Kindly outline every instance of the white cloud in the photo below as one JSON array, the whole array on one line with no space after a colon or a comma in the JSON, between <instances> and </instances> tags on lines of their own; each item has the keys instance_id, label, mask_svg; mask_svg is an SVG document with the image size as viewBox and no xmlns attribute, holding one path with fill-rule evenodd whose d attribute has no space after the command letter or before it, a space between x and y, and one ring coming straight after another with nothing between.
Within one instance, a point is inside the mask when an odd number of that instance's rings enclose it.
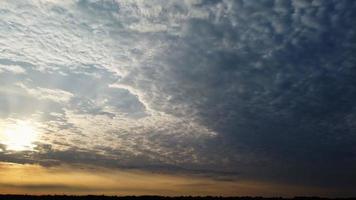
<instances>
[{"instance_id":1,"label":"white cloud","mask_svg":"<svg viewBox=\"0 0 356 200\"><path fill-rule=\"evenodd\" d=\"M35 98L37 98L41 100L48 100L60 103L67 103L74 95L71 93L63 90L57 89L53 89L37 87L35 88L30 88L25 85L21 83L17 84L17 85L26 90L27 93Z\"/></svg>"},{"instance_id":2,"label":"white cloud","mask_svg":"<svg viewBox=\"0 0 356 200\"><path fill-rule=\"evenodd\" d=\"M23 67L16 65L1 65L0 63L0 73L4 71L10 72L16 74L25 74L26 72L26 71Z\"/></svg>"}]
</instances>

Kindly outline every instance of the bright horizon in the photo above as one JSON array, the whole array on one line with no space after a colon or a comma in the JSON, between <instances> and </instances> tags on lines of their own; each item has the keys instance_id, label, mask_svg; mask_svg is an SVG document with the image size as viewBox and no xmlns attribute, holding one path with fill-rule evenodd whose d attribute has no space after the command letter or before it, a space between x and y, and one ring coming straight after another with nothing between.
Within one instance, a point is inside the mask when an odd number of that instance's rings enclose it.
<instances>
[{"instance_id":1,"label":"bright horizon","mask_svg":"<svg viewBox=\"0 0 356 200\"><path fill-rule=\"evenodd\" d=\"M66 165L47 167L43 167L38 165L26 164L0 163L0 176L6 179L0 179L1 194L64 195L113 195L123 196L138 195L185 196L254 196L275 197L314 196L316 195L324 197L330 196L339 197L347 197L347 195L338 193L338 190L326 190L322 188L303 186L297 185L293 186L281 184L275 184L268 182L260 182L248 180L231 181L227 180L220 180L200 175L193 175L182 172L174 174L161 172L150 172L134 169L111 169L101 168L94 166Z\"/></svg>"}]
</instances>

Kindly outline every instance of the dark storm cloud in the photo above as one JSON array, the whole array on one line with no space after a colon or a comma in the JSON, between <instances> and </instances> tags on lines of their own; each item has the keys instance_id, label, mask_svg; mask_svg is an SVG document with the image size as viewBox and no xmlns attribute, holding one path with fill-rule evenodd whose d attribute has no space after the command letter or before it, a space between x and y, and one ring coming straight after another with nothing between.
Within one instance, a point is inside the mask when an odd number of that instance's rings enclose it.
<instances>
[{"instance_id":1,"label":"dark storm cloud","mask_svg":"<svg viewBox=\"0 0 356 200\"><path fill-rule=\"evenodd\" d=\"M226 159L231 167L249 176L295 182L312 182L318 184L350 185L354 184L355 174L351 169L356 166L355 146L356 142L354 121L356 92L355 49L355 1L226 1L195 4L191 9L202 7L210 11L208 19L189 19L183 25L181 37L167 38L170 50L156 57L164 64L156 64L162 68L148 72L156 74L152 82L160 86L160 93L152 93L152 107L179 116L196 116L203 124L219 133L218 139L209 144L215 149L205 153L212 157L217 154L218 160ZM130 81L150 92L149 86L140 83L141 79L134 76ZM170 98L163 100L155 96L163 93Z\"/></svg>"},{"instance_id":2,"label":"dark storm cloud","mask_svg":"<svg viewBox=\"0 0 356 200\"><path fill-rule=\"evenodd\" d=\"M260 4L254 5L245 4L243 10L248 9L252 19L248 19L246 25L236 29L229 30L230 27L221 27L197 22L192 27L192 34L206 35L199 29L210 28L209 34L216 32L212 40L220 40L225 35L238 36L250 31L249 37L257 37L244 43L240 50L228 49L217 50L214 46L204 47L213 52L201 51L192 48L190 55L212 55L186 63L183 61L182 66L195 66L206 62L209 69L200 75L208 89L206 96L207 102L197 104L201 118L205 123L221 133L221 141L237 152L255 152L258 160L265 158L271 159L262 165L267 174L257 175L298 181L298 176L304 177L303 181L332 182L336 185L353 183L355 174L351 170L356 164L355 146L356 142L355 130L346 119L355 114L356 84L355 57L355 48L352 44L355 40L355 26L352 22L356 19L354 3L350 1L327 2L315 7L309 2L303 3L296 1L285 8L291 10L293 14L270 13L278 19L291 21L282 28L287 32L280 34L276 33L269 21L265 20L263 16L254 18L253 13L264 12ZM196 46L214 43L208 40L194 45ZM244 42L244 40L232 39L229 44ZM286 166L286 171L278 171ZM305 171L310 169L311 173ZM185 95L195 95L191 93Z\"/></svg>"}]
</instances>

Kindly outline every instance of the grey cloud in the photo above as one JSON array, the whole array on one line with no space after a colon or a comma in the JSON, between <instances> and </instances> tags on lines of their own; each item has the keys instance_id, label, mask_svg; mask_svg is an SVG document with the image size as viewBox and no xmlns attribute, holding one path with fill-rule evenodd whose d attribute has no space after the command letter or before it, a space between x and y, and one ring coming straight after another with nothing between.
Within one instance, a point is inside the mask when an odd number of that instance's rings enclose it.
<instances>
[{"instance_id":1,"label":"grey cloud","mask_svg":"<svg viewBox=\"0 0 356 200\"><path fill-rule=\"evenodd\" d=\"M2 188L10 188L15 189L13 188L24 190L36 191L40 191L43 192L44 190L59 191L72 192L79 192L84 191L82 192L95 191L102 191L105 189L97 188L82 186L77 186L61 184L6 184L2 183L0 186Z\"/></svg>"},{"instance_id":2,"label":"grey cloud","mask_svg":"<svg viewBox=\"0 0 356 200\"><path fill-rule=\"evenodd\" d=\"M2 144L0 144L0 149L1 151L5 151L6 147L6 145Z\"/></svg>"},{"instance_id":3,"label":"grey cloud","mask_svg":"<svg viewBox=\"0 0 356 200\"><path fill-rule=\"evenodd\" d=\"M351 44L355 37L354 26L352 22L355 18L354 3L350 1L328 1L324 3L317 1L295 1L291 3L278 1L226 1L202 6L208 14L209 18L192 18L182 22L182 37L165 37L166 49L158 54L151 65L156 66L146 71L139 69L132 71L131 77L121 80L122 84L134 85L145 93L152 108L177 116L192 116L219 133L218 140L211 142L219 147L208 156L214 157L215 152L220 156L224 152L228 152L227 158L236 168L257 177L279 176L293 182L297 179L286 172L276 172L280 167L273 162L285 165L288 170L295 171L296 176L303 176L305 169L310 168L309 163L321 168L327 160L333 160L333 167L337 172L333 177L337 184L350 184L349 169L345 166L355 166L355 156L353 149L356 140L352 129L344 118L353 114L355 92L354 50ZM318 180L320 184L326 180L331 169L315 170L313 179ZM260 168L251 167L259 164L270 173L256 175ZM148 76L152 84L146 85ZM253 156L244 156L250 152ZM248 167L257 171L248 171Z\"/></svg>"},{"instance_id":4,"label":"grey cloud","mask_svg":"<svg viewBox=\"0 0 356 200\"><path fill-rule=\"evenodd\" d=\"M130 170L130 169L147 171L155 173L180 174L180 175L185 174L193 175L197 177L208 177L217 180L231 181L238 180L239 174L235 172L231 171L205 168L204 166L193 166L189 165L185 166L184 165L180 166L173 164L169 164L159 161L155 158L151 159L144 155L130 155L130 152L121 151L105 148L96 147L97 151L74 148L60 151L52 148L52 145L48 144L38 143L36 149L35 147L36 152L29 151L19 152L10 151L0 152L0 160L7 162L13 162L23 164L38 164L45 167L54 167L65 164L70 165L84 165L117 169ZM101 154L100 150L105 150L105 154Z\"/></svg>"}]
</instances>

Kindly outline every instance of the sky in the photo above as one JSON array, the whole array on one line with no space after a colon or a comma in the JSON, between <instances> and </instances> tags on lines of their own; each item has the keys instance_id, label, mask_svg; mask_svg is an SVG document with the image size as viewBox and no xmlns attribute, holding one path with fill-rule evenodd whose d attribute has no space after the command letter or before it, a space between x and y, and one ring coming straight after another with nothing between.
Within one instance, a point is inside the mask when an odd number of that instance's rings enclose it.
<instances>
[{"instance_id":1,"label":"sky","mask_svg":"<svg viewBox=\"0 0 356 200\"><path fill-rule=\"evenodd\" d=\"M154 194L165 195L235 195L292 196L296 195L355 196L356 174L356 33L356 1L348 0L107 0L1 0L0 8L0 193L53 194L93 194L126 195Z\"/></svg>"}]
</instances>

